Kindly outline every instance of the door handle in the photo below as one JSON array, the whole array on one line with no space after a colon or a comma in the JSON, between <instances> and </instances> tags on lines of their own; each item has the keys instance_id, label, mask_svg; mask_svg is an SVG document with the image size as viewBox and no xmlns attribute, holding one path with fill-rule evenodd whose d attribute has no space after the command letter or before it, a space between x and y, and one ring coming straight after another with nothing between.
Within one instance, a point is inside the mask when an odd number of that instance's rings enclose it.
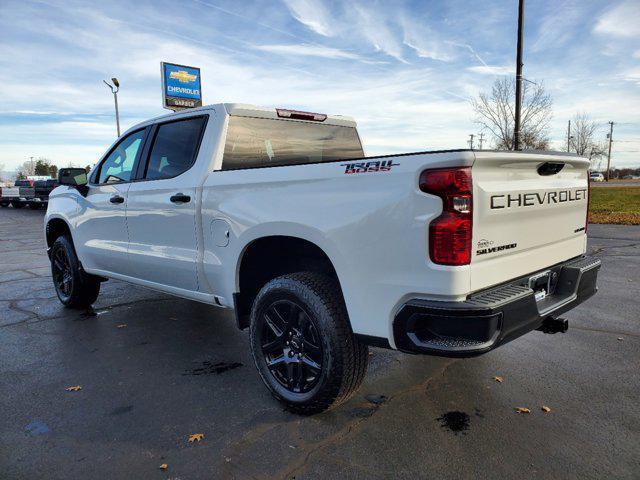
<instances>
[{"instance_id":1,"label":"door handle","mask_svg":"<svg viewBox=\"0 0 640 480\"><path fill-rule=\"evenodd\" d=\"M179 193L170 197L170 201L174 203L186 203L190 202L190 196L182 194L183 193Z\"/></svg>"},{"instance_id":2,"label":"door handle","mask_svg":"<svg viewBox=\"0 0 640 480\"><path fill-rule=\"evenodd\" d=\"M111 196L109 201L114 204L120 204L124 202L124 198L118 195Z\"/></svg>"}]
</instances>

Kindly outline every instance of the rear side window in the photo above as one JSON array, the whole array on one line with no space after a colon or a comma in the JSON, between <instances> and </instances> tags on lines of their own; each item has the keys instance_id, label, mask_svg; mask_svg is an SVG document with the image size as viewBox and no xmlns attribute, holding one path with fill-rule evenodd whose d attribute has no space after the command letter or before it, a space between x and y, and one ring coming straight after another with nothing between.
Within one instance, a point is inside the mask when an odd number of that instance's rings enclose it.
<instances>
[{"instance_id":1,"label":"rear side window","mask_svg":"<svg viewBox=\"0 0 640 480\"><path fill-rule=\"evenodd\" d=\"M171 178L179 175L188 170L194 163L198 150L202 132L206 121L206 117L196 117L159 125L151 149L145 175L146 179L153 180Z\"/></svg>"},{"instance_id":2,"label":"rear side window","mask_svg":"<svg viewBox=\"0 0 640 480\"><path fill-rule=\"evenodd\" d=\"M355 128L323 124L259 118L230 116L222 166L224 170L231 169L289 165L359 158L364 156L361 144Z\"/></svg>"},{"instance_id":3,"label":"rear side window","mask_svg":"<svg viewBox=\"0 0 640 480\"><path fill-rule=\"evenodd\" d=\"M145 130L140 130L130 134L119 143L116 146L106 159L101 163L98 175L98 184L111 183L118 183L130 181L135 160L142 147L142 142L145 136Z\"/></svg>"}]
</instances>

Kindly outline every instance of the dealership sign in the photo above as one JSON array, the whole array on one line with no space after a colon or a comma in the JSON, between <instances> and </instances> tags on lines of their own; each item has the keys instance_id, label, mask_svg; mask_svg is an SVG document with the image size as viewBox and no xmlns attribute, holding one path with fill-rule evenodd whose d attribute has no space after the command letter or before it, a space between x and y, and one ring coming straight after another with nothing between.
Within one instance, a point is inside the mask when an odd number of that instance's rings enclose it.
<instances>
[{"instance_id":1,"label":"dealership sign","mask_svg":"<svg viewBox=\"0 0 640 480\"><path fill-rule=\"evenodd\" d=\"M172 110L178 110L198 107L202 105L200 70L199 68L161 62L162 83L163 95L163 107Z\"/></svg>"}]
</instances>

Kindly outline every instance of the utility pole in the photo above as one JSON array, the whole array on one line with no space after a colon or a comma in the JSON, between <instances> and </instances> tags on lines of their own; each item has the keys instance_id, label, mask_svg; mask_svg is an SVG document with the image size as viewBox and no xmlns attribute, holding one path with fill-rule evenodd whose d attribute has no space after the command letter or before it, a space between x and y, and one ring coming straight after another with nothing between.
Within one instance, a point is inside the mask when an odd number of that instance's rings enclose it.
<instances>
[{"instance_id":1,"label":"utility pole","mask_svg":"<svg viewBox=\"0 0 640 480\"><path fill-rule=\"evenodd\" d=\"M519 0L518 15L518 26L517 49L516 82L515 95L516 95L515 104L515 115L514 138L514 150L520 150L520 134L521 124L520 120L521 112L521 99L522 77L522 55L524 4L524 0Z\"/></svg>"},{"instance_id":2,"label":"utility pole","mask_svg":"<svg viewBox=\"0 0 640 480\"><path fill-rule=\"evenodd\" d=\"M608 182L610 178L610 170L611 156L612 142L612 138L613 128L614 122L611 121L607 123L611 124L610 125L610 132L608 136L609 137L608 154L607 168L606 177L606 181Z\"/></svg>"},{"instance_id":3,"label":"utility pole","mask_svg":"<svg viewBox=\"0 0 640 480\"><path fill-rule=\"evenodd\" d=\"M479 149L482 150L483 142L483 138L484 134L482 131L479 135Z\"/></svg>"},{"instance_id":4,"label":"utility pole","mask_svg":"<svg viewBox=\"0 0 640 480\"><path fill-rule=\"evenodd\" d=\"M570 152L570 148L571 130L571 120L568 121L567 138L567 152Z\"/></svg>"},{"instance_id":5,"label":"utility pole","mask_svg":"<svg viewBox=\"0 0 640 480\"><path fill-rule=\"evenodd\" d=\"M112 78L113 86L105 80L102 81L112 90L110 91L114 94L115 109L117 129L117 136L120 137L120 133L119 114L118 105L117 94L119 90L119 81L116 77Z\"/></svg>"},{"instance_id":6,"label":"utility pole","mask_svg":"<svg viewBox=\"0 0 640 480\"><path fill-rule=\"evenodd\" d=\"M470 140L468 142L470 146L470 149L473 150L473 146L474 134L470 134Z\"/></svg>"}]
</instances>

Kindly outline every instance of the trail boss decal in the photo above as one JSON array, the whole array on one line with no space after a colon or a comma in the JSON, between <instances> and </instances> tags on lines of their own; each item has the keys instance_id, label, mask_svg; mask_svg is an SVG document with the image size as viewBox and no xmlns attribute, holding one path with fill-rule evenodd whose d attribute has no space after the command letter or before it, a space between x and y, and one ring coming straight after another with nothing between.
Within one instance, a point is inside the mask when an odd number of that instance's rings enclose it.
<instances>
[{"instance_id":1,"label":"trail boss decal","mask_svg":"<svg viewBox=\"0 0 640 480\"><path fill-rule=\"evenodd\" d=\"M539 192L499 195L492 195L490 198L490 209L496 209L536 206L538 205L553 204L585 200L587 189L578 189L576 190L563 190L538 193Z\"/></svg>"},{"instance_id":2,"label":"trail boss decal","mask_svg":"<svg viewBox=\"0 0 640 480\"><path fill-rule=\"evenodd\" d=\"M344 175L345 174L366 173L371 172L381 172L390 171L393 166L399 166L399 163L394 163L390 160L385 160L383 161L355 162L353 163L339 164L345 167Z\"/></svg>"}]
</instances>

